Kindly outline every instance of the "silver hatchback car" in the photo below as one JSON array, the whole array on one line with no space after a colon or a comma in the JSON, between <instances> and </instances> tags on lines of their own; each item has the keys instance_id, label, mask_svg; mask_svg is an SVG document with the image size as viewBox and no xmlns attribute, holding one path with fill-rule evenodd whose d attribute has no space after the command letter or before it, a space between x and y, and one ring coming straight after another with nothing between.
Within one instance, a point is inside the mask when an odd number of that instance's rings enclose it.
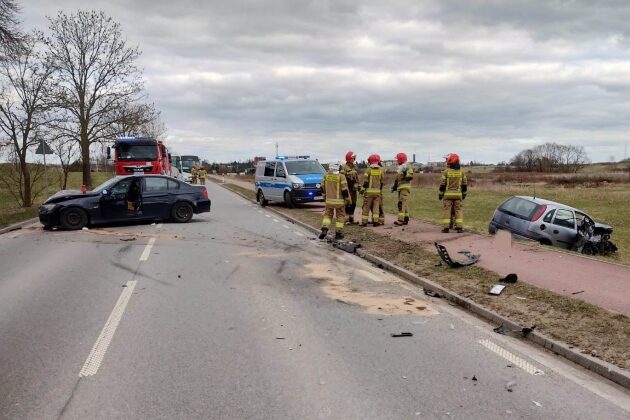
<instances>
[{"instance_id":1,"label":"silver hatchback car","mask_svg":"<svg viewBox=\"0 0 630 420\"><path fill-rule=\"evenodd\" d=\"M610 226L596 222L586 213L578 209L559 203L535 197L523 196L513 196L502 203L495 211L488 228L490 234L494 234L499 229L507 230L520 237L534 240L542 244L555 246L578 251L587 254L601 254L605 255L615 252L618 248L609 240L613 230Z\"/></svg>"}]
</instances>

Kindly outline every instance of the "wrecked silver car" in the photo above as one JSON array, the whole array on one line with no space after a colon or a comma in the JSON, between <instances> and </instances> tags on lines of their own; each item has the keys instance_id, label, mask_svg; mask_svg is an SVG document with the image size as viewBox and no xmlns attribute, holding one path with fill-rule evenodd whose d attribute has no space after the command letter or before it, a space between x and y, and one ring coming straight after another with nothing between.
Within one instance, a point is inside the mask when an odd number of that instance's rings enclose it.
<instances>
[{"instance_id":1,"label":"wrecked silver car","mask_svg":"<svg viewBox=\"0 0 630 420\"><path fill-rule=\"evenodd\" d=\"M613 229L607 225L595 222L588 214L578 209L559 203L535 197L521 196L513 196L502 203L495 211L488 229L490 234L494 234L499 229L510 231L516 236L537 241L542 244L560 247L591 255L610 255L618 249L610 240Z\"/></svg>"}]
</instances>

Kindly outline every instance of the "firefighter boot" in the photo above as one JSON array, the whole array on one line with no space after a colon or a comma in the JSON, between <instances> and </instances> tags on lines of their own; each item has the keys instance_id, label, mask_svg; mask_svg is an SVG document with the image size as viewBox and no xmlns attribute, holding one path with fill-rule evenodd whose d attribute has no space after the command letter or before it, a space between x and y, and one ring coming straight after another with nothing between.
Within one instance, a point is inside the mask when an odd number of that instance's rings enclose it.
<instances>
[{"instance_id":1,"label":"firefighter boot","mask_svg":"<svg viewBox=\"0 0 630 420\"><path fill-rule=\"evenodd\" d=\"M338 231L335 234L335 240L340 240L344 238L344 236L342 232Z\"/></svg>"},{"instance_id":2,"label":"firefighter boot","mask_svg":"<svg viewBox=\"0 0 630 420\"><path fill-rule=\"evenodd\" d=\"M449 229L448 227L444 227L441 232L444 233L449 233Z\"/></svg>"},{"instance_id":3,"label":"firefighter boot","mask_svg":"<svg viewBox=\"0 0 630 420\"><path fill-rule=\"evenodd\" d=\"M404 219L404 224L406 225L408 224L410 219L409 220L409 216L405 216Z\"/></svg>"},{"instance_id":4,"label":"firefighter boot","mask_svg":"<svg viewBox=\"0 0 630 420\"><path fill-rule=\"evenodd\" d=\"M321 240L323 240L326 236L328 232L328 228L326 227L322 227L320 235L317 237Z\"/></svg>"},{"instance_id":5,"label":"firefighter boot","mask_svg":"<svg viewBox=\"0 0 630 420\"><path fill-rule=\"evenodd\" d=\"M459 233L463 233L463 228L459 227L456 227L456 232Z\"/></svg>"},{"instance_id":6,"label":"firefighter boot","mask_svg":"<svg viewBox=\"0 0 630 420\"><path fill-rule=\"evenodd\" d=\"M395 222L394 220L394 225L399 226L401 226L406 224L408 224L403 221L400 221L396 220Z\"/></svg>"}]
</instances>

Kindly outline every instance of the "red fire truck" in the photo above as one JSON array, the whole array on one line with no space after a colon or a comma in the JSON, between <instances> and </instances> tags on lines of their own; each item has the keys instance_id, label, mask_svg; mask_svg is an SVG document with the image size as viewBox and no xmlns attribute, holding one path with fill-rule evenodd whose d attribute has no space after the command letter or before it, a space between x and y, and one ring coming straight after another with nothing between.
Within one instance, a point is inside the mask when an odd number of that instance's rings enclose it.
<instances>
[{"instance_id":1,"label":"red fire truck","mask_svg":"<svg viewBox=\"0 0 630 420\"><path fill-rule=\"evenodd\" d=\"M121 137L116 139L114 146L114 160L116 173L120 175L126 175L136 173L171 175L171 159L167 149L163 142L153 138L143 137ZM108 146L107 153L108 160L111 157L111 150Z\"/></svg>"}]
</instances>

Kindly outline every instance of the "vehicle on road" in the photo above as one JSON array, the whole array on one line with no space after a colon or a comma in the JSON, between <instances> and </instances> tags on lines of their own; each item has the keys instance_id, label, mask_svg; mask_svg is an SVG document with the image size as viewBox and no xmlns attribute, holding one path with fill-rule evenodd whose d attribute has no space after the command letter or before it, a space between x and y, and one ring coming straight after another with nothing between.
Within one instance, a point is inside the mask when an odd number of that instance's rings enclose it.
<instances>
[{"instance_id":1,"label":"vehicle on road","mask_svg":"<svg viewBox=\"0 0 630 420\"><path fill-rule=\"evenodd\" d=\"M255 175L255 188L257 201L264 206L270 201L283 202L290 208L299 203L318 201L323 201L322 182L325 170L319 162L306 156L300 156L292 157L280 156L275 159L258 162Z\"/></svg>"},{"instance_id":2,"label":"vehicle on road","mask_svg":"<svg viewBox=\"0 0 630 420\"><path fill-rule=\"evenodd\" d=\"M121 137L116 139L114 146L114 165L116 173L120 175L127 175L136 173L170 175L171 173L171 166L170 157L167 149L163 142L150 137ZM108 146L107 153L107 158L111 159L111 150Z\"/></svg>"},{"instance_id":3,"label":"vehicle on road","mask_svg":"<svg viewBox=\"0 0 630 420\"><path fill-rule=\"evenodd\" d=\"M192 166L194 166L198 169L201 165L201 161L199 156L193 155L182 155L179 156L181 172L182 176L182 180L186 182L192 182Z\"/></svg>"},{"instance_id":4,"label":"vehicle on road","mask_svg":"<svg viewBox=\"0 0 630 420\"><path fill-rule=\"evenodd\" d=\"M585 254L596 255L607 255L615 252L618 248L609 240L613 230L611 226L597 222L585 212L567 205L535 197L521 196L513 196L504 201L495 211L488 229L490 234L494 234L500 229L508 231L519 237L530 239L545 245L549 245L577 251Z\"/></svg>"},{"instance_id":5,"label":"vehicle on road","mask_svg":"<svg viewBox=\"0 0 630 420\"><path fill-rule=\"evenodd\" d=\"M191 185L168 176L152 175L131 175L112 178L93 190L85 193L75 190L62 190L47 199L39 209L39 219L45 228L59 227L70 230L81 229L85 226L119 222L133 222L170 220L183 223L191 221L193 215L210 211L211 204L207 190L204 186Z\"/></svg>"}]
</instances>

